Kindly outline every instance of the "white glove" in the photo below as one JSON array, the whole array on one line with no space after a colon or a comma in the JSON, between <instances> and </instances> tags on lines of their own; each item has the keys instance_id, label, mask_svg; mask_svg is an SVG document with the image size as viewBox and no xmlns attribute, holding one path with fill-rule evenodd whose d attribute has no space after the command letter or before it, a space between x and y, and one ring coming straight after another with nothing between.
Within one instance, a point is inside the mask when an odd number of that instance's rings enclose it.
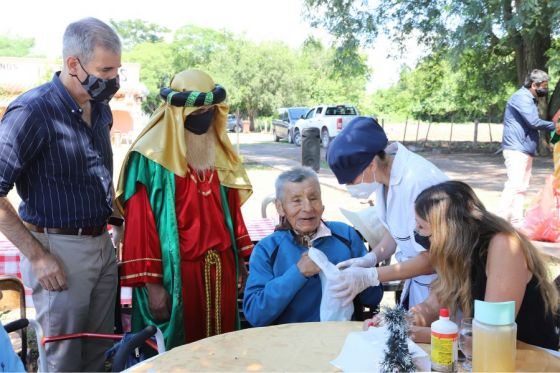
<instances>
[{"instance_id":1,"label":"white glove","mask_svg":"<svg viewBox=\"0 0 560 373\"><path fill-rule=\"evenodd\" d=\"M335 298L344 298L343 306L350 304L358 294L369 287L375 286L379 285L378 274L376 268L350 267L340 272L338 281L331 286L330 290Z\"/></svg>"},{"instance_id":2,"label":"white glove","mask_svg":"<svg viewBox=\"0 0 560 373\"><path fill-rule=\"evenodd\" d=\"M377 263L377 259L376 255L372 250L364 256L358 258L354 258L343 261L337 264L336 267L340 269L343 269L347 267L361 267L365 268L374 267Z\"/></svg>"},{"instance_id":3,"label":"white glove","mask_svg":"<svg viewBox=\"0 0 560 373\"><path fill-rule=\"evenodd\" d=\"M117 226L113 225L112 227L111 234L111 240L113 244L114 247L118 249L123 239L124 235L124 222L122 226Z\"/></svg>"}]
</instances>

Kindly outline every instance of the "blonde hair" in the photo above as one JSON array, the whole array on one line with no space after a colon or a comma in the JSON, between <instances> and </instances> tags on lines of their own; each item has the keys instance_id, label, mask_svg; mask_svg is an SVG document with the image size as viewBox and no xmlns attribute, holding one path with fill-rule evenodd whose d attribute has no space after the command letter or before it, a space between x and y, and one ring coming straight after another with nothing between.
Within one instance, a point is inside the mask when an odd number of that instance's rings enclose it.
<instances>
[{"instance_id":1,"label":"blonde hair","mask_svg":"<svg viewBox=\"0 0 560 373\"><path fill-rule=\"evenodd\" d=\"M432 284L432 288L441 304L447 306L454 314L459 307L466 316L472 315L472 287L473 279L471 273L475 249L480 248L477 254L486 256L490 240L498 233L506 234L510 238L518 241L523 251L529 270L537 280L539 289L547 311L556 315L558 308L558 291L548 280L548 271L539 253L526 237L519 233L505 220L487 211L472 189L467 184L457 181L447 181L426 189L417 197L415 205L416 213L430 224L432 228L431 242L429 255L432 263L438 274L438 279Z\"/></svg>"}]
</instances>

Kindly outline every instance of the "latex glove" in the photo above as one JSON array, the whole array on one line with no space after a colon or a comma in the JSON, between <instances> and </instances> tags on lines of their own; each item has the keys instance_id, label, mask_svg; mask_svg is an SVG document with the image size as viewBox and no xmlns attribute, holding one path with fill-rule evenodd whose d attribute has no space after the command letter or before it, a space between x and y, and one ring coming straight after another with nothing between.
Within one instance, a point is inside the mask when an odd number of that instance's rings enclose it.
<instances>
[{"instance_id":1,"label":"latex glove","mask_svg":"<svg viewBox=\"0 0 560 373\"><path fill-rule=\"evenodd\" d=\"M375 268L350 267L340 272L338 280L330 288L334 297L344 299L342 306L345 306L351 303L358 294L369 287L375 286L379 285L378 274Z\"/></svg>"},{"instance_id":2,"label":"latex glove","mask_svg":"<svg viewBox=\"0 0 560 373\"><path fill-rule=\"evenodd\" d=\"M118 249L119 248L124 236L124 222L122 226L117 226L113 225L112 227L111 234L111 240L113 244L114 247Z\"/></svg>"},{"instance_id":3,"label":"latex glove","mask_svg":"<svg viewBox=\"0 0 560 373\"><path fill-rule=\"evenodd\" d=\"M349 259L341 262L336 265L337 268L342 269L349 267L361 267L365 268L374 267L377 263L377 259L376 255L372 250L370 252L363 256L362 257Z\"/></svg>"}]
</instances>

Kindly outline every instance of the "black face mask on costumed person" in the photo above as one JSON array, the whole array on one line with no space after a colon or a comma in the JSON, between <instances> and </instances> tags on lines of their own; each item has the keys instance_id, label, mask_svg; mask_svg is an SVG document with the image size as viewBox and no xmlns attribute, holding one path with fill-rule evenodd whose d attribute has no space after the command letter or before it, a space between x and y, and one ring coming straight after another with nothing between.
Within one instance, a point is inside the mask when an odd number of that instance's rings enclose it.
<instances>
[{"instance_id":1,"label":"black face mask on costumed person","mask_svg":"<svg viewBox=\"0 0 560 373\"><path fill-rule=\"evenodd\" d=\"M184 128L197 135L205 134L209 129L212 123L214 114L214 109L213 107L203 113L196 115L188 115L185 120L184 124Z\"/></svg>"},{"instance_id":2,"label":"black face mask on costumed person","mask_svg":"<svg viewBox=\"0 0 560 373\"><path fill-rule=\"evenodd\" d=\"M416 230L414 233L414 240L421 246L428 251L429 251L430 247L430 236L424 236L420 235Z\"/></svg>"},{"instance_id":3,"label":"black face mask on costumed person","mask_svg":"<svg viewBox=\"0 0 560 373\"><path fill-rule=\"evenodd\" d=\"M86 79L83 81L80 80L77 75L71 74L70 75L76 78L81 84L91 97L93 101L107 104L118 90L119 90L120 86L120 80L118 74L115 78L109 79L104 79L100 78L88 73L82 65L79 59L77 59L82 69L87 75Z\"/></svg>"}]
</instances>

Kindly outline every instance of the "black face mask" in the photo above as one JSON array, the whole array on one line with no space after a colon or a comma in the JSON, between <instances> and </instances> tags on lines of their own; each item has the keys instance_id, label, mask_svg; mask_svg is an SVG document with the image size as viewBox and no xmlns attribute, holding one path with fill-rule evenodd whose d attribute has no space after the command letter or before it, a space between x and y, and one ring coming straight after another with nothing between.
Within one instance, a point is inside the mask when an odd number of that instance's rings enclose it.
<instances>
[{"instance_id":1,"label":"black face mask","mask_svg":"<svg viewBox=\"0 0 560 373\"><path fill-rule=\"evenodd\" d=\"M536 91L537 96L540 97L546 97L548 94L548 89L546 88L537 88Z\"/></svg>"},{"instance_id":2,"label":"black face mask","mask_svg":"<svg viewBox=\"0 0 560 373\"><path fill-rule=\"evenodd\" d=\"M430 247L430 236L424 236L420 235L416 230L414 233L414 240L421 246L428 251L429 251Z\"/></svg>"},{"instance_id":3,"label":"black face mask","mask_svg":"<svg viewBox=\"0 0 560 373\"><path fill-rule=\"evenodd\" d=\"M195 134L200 135L206 133L209 129L212 123L213 119L214 111L213 107L202 114L196 115L188 115L185 120L184 124L184 128Z\"/></svg>"},{"instance_id":4,"label":"black face mask","mask_svg":"<svg viewBox=\"0 0 560 373\"><path fill-rule=\"evenodd\" d=\"M84 68L81 63L79 59L78 60L79 64L82 69L87 75L86 79L81 82L77 75L70 74L71 76L76 77L81 84L91 97L93 101L99 102L107 104L119 89L120 85L119 75L112 79L102 79L88 73Z\"/></svg>"}]
</instances>

